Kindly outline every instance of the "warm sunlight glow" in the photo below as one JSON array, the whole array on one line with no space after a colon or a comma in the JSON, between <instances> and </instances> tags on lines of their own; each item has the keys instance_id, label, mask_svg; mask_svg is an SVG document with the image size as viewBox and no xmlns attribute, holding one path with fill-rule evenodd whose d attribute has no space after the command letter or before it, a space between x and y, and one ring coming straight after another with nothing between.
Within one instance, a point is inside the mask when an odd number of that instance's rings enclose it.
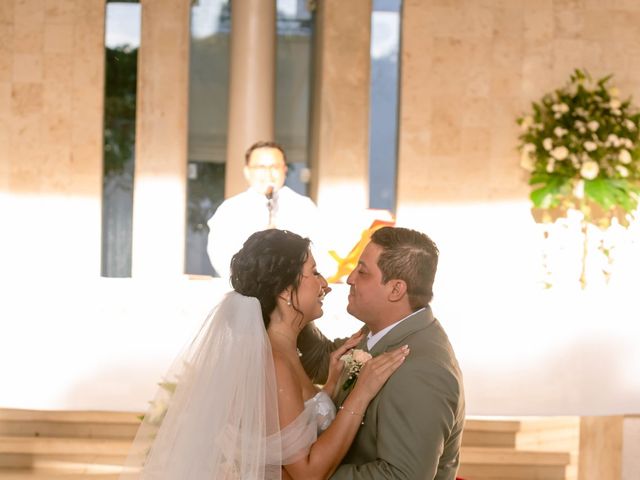
<instances>
[{"instance_id":1,"label":"warm sunlight glow","mask_svg":"<svg viewBox=\"0 0 640 480\"><path fill-rule=\"evenodd\" d=\"M621 249L608 286L596 279L582 291L571 260L558 275L563 280L551 289L543 289L540 258L541 241L539 227L530 219L527 203L415 206L398 212L398 225L416 227L433 237L442 252L432 308L450 336L464 373L469 415L593 415L637 412L640 402L640 360L637 344L640 332L636 293L640 250L633 242ZM47 409L143 409L164 371L197 329L228 284L221 279L195 280L179 277L123 279L102 279L82 272L93 247L88 236L97 234L88 219L96 217L97 203L86 199L14 198L12 205L24 221L22 233L6 251L20 253L7 256L11 269L1 272L2 290L9 293L0 304L0 363L12 366L4 371L0 402L3 407ZM360 322L345 313L349 286L336 283L324 302L324 316L317 324L330 337L347 336L360 327ZM332 225L328 239L349 243L338 221ZM160 181L142 183L141 189L179 188ZM637 241L638 229L633 227L624 242ZM570 258L573 252L566 247L559 257ZM172 207L166 204L157 212L165 212Z\"/></svg>"}]
</instances>

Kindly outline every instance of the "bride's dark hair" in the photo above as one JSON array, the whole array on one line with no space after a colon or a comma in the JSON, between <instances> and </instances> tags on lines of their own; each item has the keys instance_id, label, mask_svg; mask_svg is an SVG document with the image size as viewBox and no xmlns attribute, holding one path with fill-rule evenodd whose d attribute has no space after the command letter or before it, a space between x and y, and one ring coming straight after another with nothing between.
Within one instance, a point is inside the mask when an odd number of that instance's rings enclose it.
<instances>
[{"instance_id":1,"label":"bride's dark hair","mask_svg":"<svg viewBox=\"0 0 640 480\"><path fill-rule=\"evenodd\" d=\"M275 229L269 229L252 234L245 242L242 247L233 257L231 261L231 283L235 291L243 295L257 298L260 303L265 327L269 325L270 315L275 308L277 296L288 287L293 286L292 296L295 298L303 266L308 257L310 240L288 231Z\"/></svg>"}]
</instances>

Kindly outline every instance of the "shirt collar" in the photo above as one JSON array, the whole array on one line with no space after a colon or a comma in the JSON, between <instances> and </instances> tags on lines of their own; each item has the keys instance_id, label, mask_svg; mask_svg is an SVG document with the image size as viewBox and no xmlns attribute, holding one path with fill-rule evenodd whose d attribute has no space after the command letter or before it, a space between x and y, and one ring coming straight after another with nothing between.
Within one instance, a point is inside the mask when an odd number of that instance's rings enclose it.
<instances>
[{"instance_id":1,"label":"shirt collar","mask_svg":"<svg viewBox=\"0 0 640 480\"><path fill-rule=\"evenodd\" d=\"M390 325L373 335L369 332L367 339L367 348L370 352L375 345L381 339L390 331L395 327L408 318L426 309L426 307L424 307L414 312L413 312L400 320Z\"/></svg>"}]
</instances>

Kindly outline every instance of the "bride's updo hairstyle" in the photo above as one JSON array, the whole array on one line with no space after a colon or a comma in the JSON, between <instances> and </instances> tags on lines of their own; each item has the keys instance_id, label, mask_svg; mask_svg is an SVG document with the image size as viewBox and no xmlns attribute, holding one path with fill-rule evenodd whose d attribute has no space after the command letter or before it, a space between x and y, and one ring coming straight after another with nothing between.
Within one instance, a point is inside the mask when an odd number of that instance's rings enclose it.
<instances>
[{"instance_id":1,"label":"bride's updo hairstyle","mask_svg":"<svg viewBox=\"0 0 640 480\"><path fill-rule=\"evenodd\" d=\"M288 287L293 286L292 298L295 297L302 272L303 266L308 257L310 240L288 231L275 229L269 229L252 234L245 242L242 247L233 257L231 261L231 283L235 291L243 295L257 298L260 302L265 328L269 326L270 314L275 310L277 296Z\"/></svg>"}]
</instances>

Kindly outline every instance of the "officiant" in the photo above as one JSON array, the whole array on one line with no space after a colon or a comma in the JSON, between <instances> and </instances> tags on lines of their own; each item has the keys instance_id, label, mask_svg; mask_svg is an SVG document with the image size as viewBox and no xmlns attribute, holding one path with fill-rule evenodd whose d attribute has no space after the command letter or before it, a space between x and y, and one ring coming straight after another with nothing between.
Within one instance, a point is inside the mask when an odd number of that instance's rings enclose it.
<instances>
[{"instance_id":1,"label":"officiant","mask_svg":"<svg viewBox=\"0 0 640 480\"><path fill-rule=\"evenodd\" d=\"M284 150L278 143L269 141L260 141L253 144L245 153L244 176L250 186L246 191L229 198L222 203L208 222L209 232L207 250L212 266L220 277L228 278L231 257L242 247L244 242L252 233L270 228L289 230L312 240L314 247L314 255L325 268L330 267L326 265L328 256L318 242L322 233L320 218L317 207L310 198L299 194L284 185L287 172L286 155Z\"/></svg>"}]
</instances>

